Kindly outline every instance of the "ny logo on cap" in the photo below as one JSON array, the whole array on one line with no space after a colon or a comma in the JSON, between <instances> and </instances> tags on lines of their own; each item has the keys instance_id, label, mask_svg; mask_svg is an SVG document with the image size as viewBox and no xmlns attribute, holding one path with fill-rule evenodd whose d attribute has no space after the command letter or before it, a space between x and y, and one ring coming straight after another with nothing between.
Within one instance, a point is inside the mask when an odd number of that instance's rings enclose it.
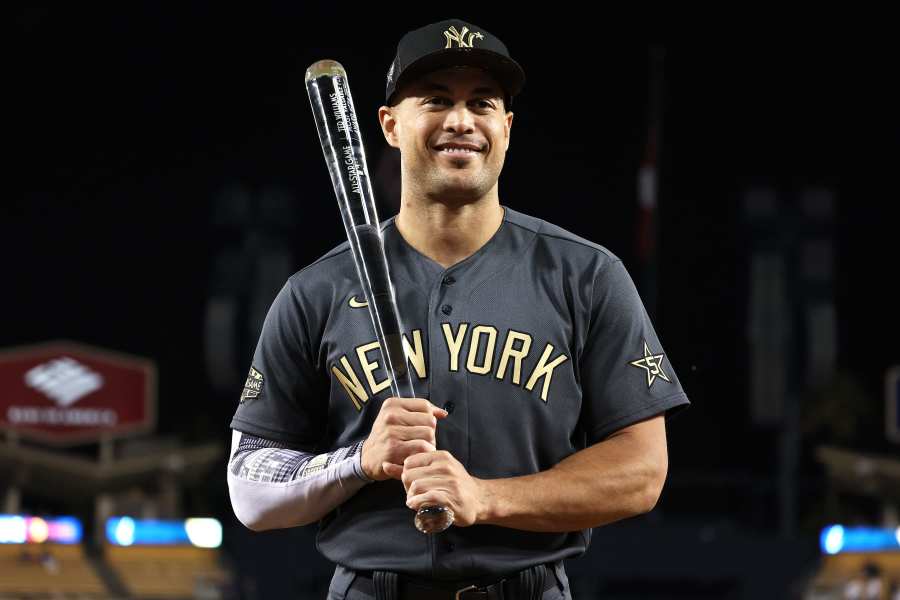
<instances>
[{"instance_id":1,"label":"ny logo on cap","mask_svg":"<svg viewBox=\"0 0 900 600\"><path fill-rule=\"evenodd\" d=\"M468 27L464 26L461 33L453 26L451 26L447 29L443 33L447 40L445 49L451 48L453 42L457 42L457 47L464 48L468 47L469 48L473 47L473 41L475 38L480 39L485 39L481 32L473 32L469 33Z\"/></svg>"}]
</instances>

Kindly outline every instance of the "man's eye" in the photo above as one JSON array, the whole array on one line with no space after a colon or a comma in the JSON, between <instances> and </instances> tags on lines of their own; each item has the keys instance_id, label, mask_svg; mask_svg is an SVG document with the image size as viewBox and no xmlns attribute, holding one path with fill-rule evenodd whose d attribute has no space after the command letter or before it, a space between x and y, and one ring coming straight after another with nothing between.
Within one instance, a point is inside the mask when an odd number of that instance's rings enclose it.
<instances>
[{"instance_id":1,"label":"man's eye","mask_svg":"<svg viewBox=\"0 0 900 600\"><path fill-rule=\"evenodd\" d=\"M489 109L493 108L493 103L487 100L479 100L475 101L476 106L480 109Z\"/></svg>"},{"instance_id":2,"label":"man's eye","mask_svg":"<svg viewBox=\"0 0 900 600\"><path fill-rule=\"evenodd\" d=\"M446 104L449 102L446 98L436 97L432 97L434 98L429 98L426 103L429 104Z\"/></svg>"}]
</instances>

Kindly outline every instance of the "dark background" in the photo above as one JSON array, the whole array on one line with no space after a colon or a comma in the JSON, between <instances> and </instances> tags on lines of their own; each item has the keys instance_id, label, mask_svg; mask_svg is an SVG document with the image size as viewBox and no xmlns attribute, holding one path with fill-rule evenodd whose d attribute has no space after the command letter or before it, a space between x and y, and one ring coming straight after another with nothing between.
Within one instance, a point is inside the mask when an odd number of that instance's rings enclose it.
<instances>
[{"instance_id":1,"label":"dark background","mask_svg":"<svg viewBox=\"0 0 900 600\"><path fill-rule=\"evenodd\" d=\"M304 70L315 60L334 57L347 68L372 167L387 147L376 124L386 71L403 32L449 16L470 19L503 39L529 79L516 103L511 145L500 184L501 202L611 248L636 275L636 178L647 130L648 54L653 44L666 47L664 122L660 175L657 330L694 406L669 426L670 477L655 518L678 522L727 523L739 530L777 533L776 430L754 425L749 417L746 328L748 246L740 215L740 195L751 185L777 188L788 204L808 186L825 186L836 193L835 262L839 347L836 369L869 408L851 441L856 449L897 454L884 440L881 412L884 370L900 361L900 323L893 283L898 273L896 165L900 152L900 96L893 81L898 50L870 39L836 35L755 36L650 34L609 22L528 10L513 21L496 10L397 12L392 6L370 14L316 11L308 5L121 4L98 7L33 3L15 13L6 81L9 197L3 203L3 347L64 338L150 357L160 366L159 432L190 441L222 439L223 447L256 339L242 339L233 394L215 393L204 368L203 324L206 301L216 286L215 257L225 246L239 247L240 227L221 229L213 219L215 200L230 185L252 193L274 188L291 197L291 215L283 229L296 271L339 243L344 235L303 85ZM796 537L815 550L819 528L830 518L820 502L826 479L811 454L815 444L833 442L827 428L804 433L798 487L800 514ZM218 515L237 539L287 562L283 547L313 544L302 532L248 535L234 525L222 478L214 473L189 506ZM382 219L395 209L381 197Z\"/></svg>"}]
</instances>

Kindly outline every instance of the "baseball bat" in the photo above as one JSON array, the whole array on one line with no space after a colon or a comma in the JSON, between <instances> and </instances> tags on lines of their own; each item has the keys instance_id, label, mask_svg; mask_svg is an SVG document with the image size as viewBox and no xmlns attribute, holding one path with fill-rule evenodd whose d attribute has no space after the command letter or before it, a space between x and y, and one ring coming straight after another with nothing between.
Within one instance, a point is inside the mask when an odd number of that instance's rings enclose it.
<instances>
[{"instance_id":1,"label":"baseball bat","mask_svg":"<svg viewBox=\"0 0 900 600\"><path fill-rule=\"evenodd\" d=\"M368 304L368 309L375 331L385 369L389 377L392 394L397 397L415 397L405 349L402 343L402 326L391 280L367 165L363 143L345 70L337 61L321 59L306 70L305 81L325 160L332 182L359 279ZM453 521L453 511L443 506L422 506L414 519L415 526L425 534L444 531Z\"/></svg>"}]
</instances>

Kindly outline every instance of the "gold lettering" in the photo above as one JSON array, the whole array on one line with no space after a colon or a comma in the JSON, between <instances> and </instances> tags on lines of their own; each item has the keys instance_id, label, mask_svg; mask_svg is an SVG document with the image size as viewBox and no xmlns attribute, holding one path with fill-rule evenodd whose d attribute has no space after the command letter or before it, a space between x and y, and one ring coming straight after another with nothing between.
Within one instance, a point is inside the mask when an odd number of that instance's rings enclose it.
<instances>
[{"instance_id":1,"label":"gold lettering","mask_svg":"<svg viewBox=\"0 0 900 600\"><path fill-rule=\"evenodd\" d=\"M415 349L414 351L405 335L403 339L404 348L410 363L414 368L416 373L420 379L426 379L426 371L422 339L420 330L413 330L412 333Z\"/></svg>"},{"instance_id":2,"label":"gold lettering","mask_svg":"<svg viewBox=\"0 0 900 600\"><path fill-rule=\"evenodd\" d=\"M444 34L447 40L445 48L451 48L453 41L457 43L458 47L473 47L473 39L484 39L482 32L469 32L468 26L464 26L461 32L456 29L454 25L445 30Z\"/></svg>"},{"instance_id":3,"label":"gold lettering","mask_svg":"<svg viewBox=\"0 0 900 600\"><path fill-rule=\"evenodd\" d=\"M374 371L381 367L378 361L370 362L367 357L367 353L380 347L377 340L358 347L357 346L356 351L365 376L368 382L373 396L390 386L390 376L386 377L382 382L376 382L373 375Z\"/></svg>"},{"instance_id":4,"label":"gold lettering","mask_svg":"<svg viewBox=\"0 0 900 600\"><path fill-rule=\"evenodd\" d=\"M346 374L339 369L336 365L332 365L332 372L346 392L358 411L361 411L362 407L360 402L364 403L368 401L368 397L363 387L345 355L339 360L346 370Z\"/></svg>"},{"instance_id":5,"label":"gold lettering","mask_svg":"<svg viewBox=\"0 0 900 600\"><path fill-rule=\"evenodd\" d=\"M547 343L543 354L525 386L527 390L531 391L539 378L544 377L543 387L541 393L541 399L546 402L548 390L554 369L569 357L562 355L558 356L549 363L547 361L554 348L552 344Z\"/></svg>"},{"instance_id":6,"label":"gold lettering","mask_svg":"<svg viewBox=\"0 0 900 600\"><path fill-rule=\"evenodd\" d=\"M468 27L463 27L462 33L458 31L455 26L451 26L444 34L447 40L445 48L451 48L454 41L457 43L458 47L467 47L463 38L468 31Z\"/></svg>"},{"instance_id":7,"label":"gold lettering","mask_svg":"<svg viewBox=\"0 0 900 600\"><path fill-rule=\"evenodd\" d=\"M443 323L442 328L450 356L450 371L455 372L459 370L458 365L459 352L468 327L468 323L460 323L457 334L454 334L449 323Z\"/></svg>"},{"instance_id":8,"label":"gold lettering","mask_svg":"<svg viewBox=\"0 0 900 600\"><path fill-rule=\"evenodd\" d=\"M532 341L532 337L527 333L509 330L498 366L496 378L501 380L504 379L509 358L513 358L513 366L512 383L516 385L520 385L522 360L528 355ZM513 347L516 341L522 341L521 347L517 349Z\"/></svg>"},{"instance_id":9,"label":"gold lettering","mask_svg":"<svg viewBox=\"0 0 900 600\"><path fill-rule=\"evenodd\" d=\"M497 329L492 326L478 325L473 330L467 360L467 369L471 372L477 374L483 374L488 373L491 369L497 333ZM481 366L476 365L477 356L480 343L481 334L487 334L488 338L484 361Z\"/></svg>"}]
</instances>

